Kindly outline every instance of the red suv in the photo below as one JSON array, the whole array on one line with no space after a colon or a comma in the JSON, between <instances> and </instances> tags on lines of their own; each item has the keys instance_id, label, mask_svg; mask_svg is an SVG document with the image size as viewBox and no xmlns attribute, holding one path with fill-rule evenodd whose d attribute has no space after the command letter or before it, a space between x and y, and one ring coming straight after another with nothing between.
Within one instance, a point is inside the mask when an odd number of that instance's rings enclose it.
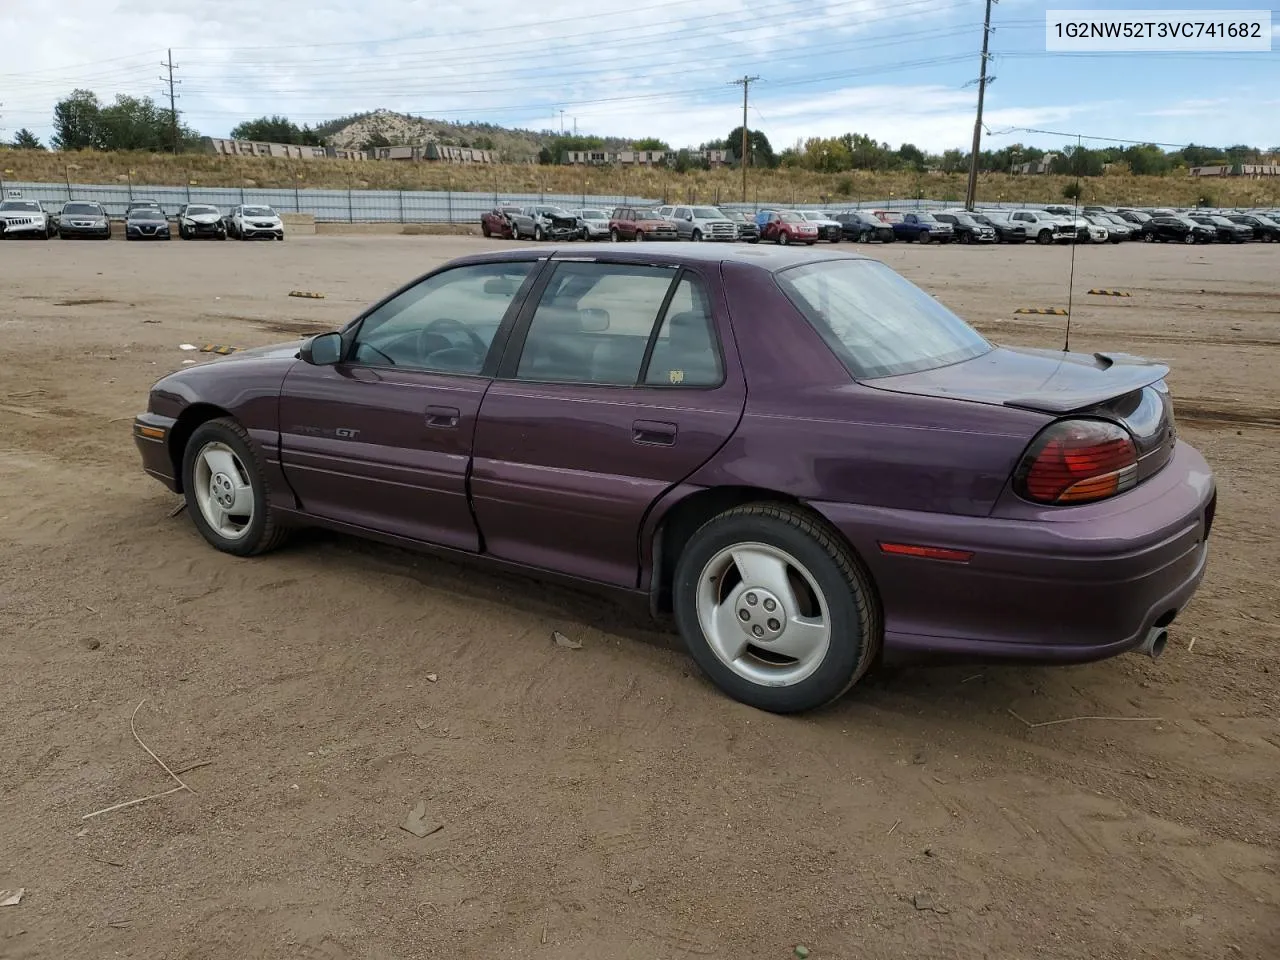
<instances>
[{"instance_id":1,"label":"red suv","mask_svg":"<svg viewBox=\"0 0 1280 960\"><path fill-rule=\"evenodd\" d=\"M648 209L622 206L614 209L609 225L610 239L615 242L626 240L646 241L653 240L677 240L678 236L675 226Z\"/></svg>"},{"instance_id":2,"label":"red suv","mask_svg":"<svg viewBox=\"0 0 1280 960\"><path fill-rule=\"evenodd\" d=\"M795 212L766 210L758 213L756 221L760 231L760 239L784 245L792 243L803 243L810 246L816 243L819 235L817 226Z\"/></svg>"}]
</instances>

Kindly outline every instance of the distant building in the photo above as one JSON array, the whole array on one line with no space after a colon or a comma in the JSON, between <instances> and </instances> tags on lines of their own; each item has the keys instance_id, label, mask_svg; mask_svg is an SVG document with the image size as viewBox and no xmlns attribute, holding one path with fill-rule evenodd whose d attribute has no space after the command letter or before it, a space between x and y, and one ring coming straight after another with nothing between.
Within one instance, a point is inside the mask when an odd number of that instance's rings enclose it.
<instances>
[{"instance_id":1,"label":"distant building","mask_svg":"<svg viewBox=\"0 0 1280 960\"><path fill-rule=\"evenodd\" d=\"M675 164L680 150L656 150L638 151L632 150L612 151L599 149L580 151L567 151L562 154L561 162L568 165L601 165L648 166L663 164ZM713 167L722 166L732 162L734 156L731 151L720 149L688 150L691 159L700 162L704 161Z\"/></svg>"},{"instance_id":2,"label":"distant building","mask_svg":"<svg viewBox=\"0 0 1280 960\"><path fill-rule=\"evenodd\" d=\"M1228 164L1220 165L1191 167L1188 171L1190 176L1204 177L1247 177L1254 178L1272 176L1280 176L1280 164Z\"/></svg>"},{"instance_id":3,"label":"distant building","mask_svg":"<svg viewBox=\"0 0 1280 960\"><path fill-rule=\"evenodd\" d=\"M327 147L237 140L205 137L202 141L206 151L217 155L310 160L319 159L366 160L371 158L363 151Z\"/></svg>"},{"instance_id":4,"label":"distant building","mask_svg":"<svg viewBox=\"0 0 1280 960\"><path fill-rule=\"evenodd\" d=\"M309 146L213 138L203 138L206 151L217 155L308 160L340 159L345 160L394 160L462 164L498 162L496 152L475 148L444 145L432 143L420 146L396 146L376 147L367 151L318 146Z\"/></svg>"},{"instance_id":5,"label":"distant building","mask_svg":"<svg viewBox=\"0 0 1280 960\"><path fill-rule=\"evenodd\" d=\"M1049 173L1053 162L1057 157L1057 153L1049 153L1039 160L1015 165L1012 169L1014 174L1027 175L1044 175Z\"/></svg>"},{"instance_id":6,"label":"distant building","mask_svg":"<svg viewBox=\"0 0 1280 960\"><path fill-rule=\"evenodd\" d=\"M464 164L479 163L498 163L496 152L476 148L445 145L432 143L421 146L397 146L377 147L371 152L374 159L385 160L419 162L439 162Z\"/></svg>"}]
</instances>

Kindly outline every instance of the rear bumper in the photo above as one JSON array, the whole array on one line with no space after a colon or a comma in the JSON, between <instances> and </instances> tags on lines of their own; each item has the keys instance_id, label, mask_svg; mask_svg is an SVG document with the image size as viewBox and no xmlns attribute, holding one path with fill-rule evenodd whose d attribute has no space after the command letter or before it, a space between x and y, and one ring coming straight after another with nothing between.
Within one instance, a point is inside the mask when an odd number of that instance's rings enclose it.
<instances>
[{"instance_id":1,"label":"rear bumper","mask_svg":"<svg viewBox=\"0 0 1280 960\"><path fill-rule=\"evenodd\" d=\"M1167 626L1195 594L1206 568L1208 535L1216 505L1216 488L1209 468L1194 449L1180 442L1172 460L1161 473L1112 502L1038 513L1039 519L1024 520L931 514L824 503L812 504L843 532L864 559L876 583L884 609L886 655L923 654L1063 663L1095 661L1136 648L1152 626ZM883 554L880 542L906 543L973 551L972 559L964 563Z\"/></svg>"},{"instance_id":2,"label":"rear bumper","mask_svg":"<svg viewBox=\"0 0 1280 960\"><path fill-rule=\"evenodd\" d=\"M169 447L170 432L176 422L173 418L161 416L151 413L144 413L135 417L132 430L135 443L141 456L144 471L159 481L168 489L180 493L180 485L177 479Z\"/></svg>"}]
</instances>

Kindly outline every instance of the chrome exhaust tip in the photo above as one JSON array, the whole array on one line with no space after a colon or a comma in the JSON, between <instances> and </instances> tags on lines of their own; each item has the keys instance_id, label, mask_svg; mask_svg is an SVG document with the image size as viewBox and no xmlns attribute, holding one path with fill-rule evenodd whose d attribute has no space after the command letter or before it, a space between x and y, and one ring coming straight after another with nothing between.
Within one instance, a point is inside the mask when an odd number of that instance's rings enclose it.
<instances>
[{"instance_id":1,"label":"chrome exhaust tip","mask_svg":"<svg viewBox=\"0 0 1280 960\"><path fill-rule=\"evenodd\" d=\"M1167 646L1168 636L1167 629L1162 627L1152 627L1136 651L1147 655L1153 659L1159 658Z\"/></svg>"}]
</instances>

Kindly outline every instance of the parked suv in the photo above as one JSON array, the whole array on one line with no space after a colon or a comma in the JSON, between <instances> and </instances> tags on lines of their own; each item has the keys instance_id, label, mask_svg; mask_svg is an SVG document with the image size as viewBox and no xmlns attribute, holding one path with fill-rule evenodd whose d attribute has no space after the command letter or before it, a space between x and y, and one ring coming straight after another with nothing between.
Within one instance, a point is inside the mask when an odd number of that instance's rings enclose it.
<instances>
[{"instance_id":1,"label":"parked suv","mask_svg":"<svg viewBox=\"0 0 1280 960\"><path fill-rule=\"evenodd\" d=\"M849 211L835 215L833 219L841 225L843 238L857 242L869 242L875 240L888 243L895 240L895 235L891 225L869 214L856 211Z\"/></svg>"},{"instance_id":2,"label":"parked suv","mask_svg":"<svg viewBox=\"0 0 1280 960\"><path fill-rule=\"evenodd\" d=\"M840 242L843 238L843 226L831 216L823 212L802 210L798 212L803 218L817 227L819 239L834 243Z\"/></svg>"},{"instance_id":3,"label":"parked suv","mask_svg":"<svg viewBox=\"0 0 1280 960\"><path fill-rule=\"evenodd\" d=\"M753 216L738 210L723 211L726 217L735 223L737 231L737 238L748 243L758 243L760 238L760 232Z\"/></svg>"},{"instance_id":4,"label":"parked suv","mask_svg":"<svg viewBox=\"0 0 1280 960\"><path fill-rule=\"evenodd\" d=\"M1010 222L1022 224L1025 228L1028 239L1033 239L1038 243L1044 245L1055 243L1073 243L1077 236L1077 229L1074 221L1062 218L1042 210L1024 209L1013 211L1010 216Z\"/></svg>"},{"instance_id":5,"label":"parked suv","mask_svg":"<svg viewBox=\"0 0 1280 960\"><path fill-rule=\"evenodd\" d=\"M43 239L50 239L56 231L53 219L39 202L33 200L9 199L0 203L0 219L4 224L3 234L7 238L14 238L22 236L37 237Z\"/></svg>"},{"instance_id":6,"label":"parked suv","mask_svg":"<svg viewBox=\"0 0 1280 960\"><path fill-rule=\"evenodd\" d=\"M657 214L674 225L680 240L733 242L737 240L738 231L736 225L717 208L712 206L685 206L665 205L657 208Z\"/></svg>"},{"instance_id":7,"label":"parked suv","mask_svg":"<svg viewBox=\"0 0 1280 960\"><path fill-rule=\"evenodd\" d=\"M981 243L995 244L997 240L997 234L994 226L978 221L969 211L946 211L934 215L941 222L951 224L959 241L964 244Z\"/></svg>"},{"instance_id":8,"label":"parked suv","mask_svg":"<svg viewBox=\"0 0 1280 960\"><path fill-rule=\"evenodd\" d=\"M1226 217L1234 223L1249 226L1253 231L1254 238L1267 242L1273 242L1280 241L1280 225L1268 217L1260 214L1234 214Z\"/></svg>"},{"instance_id":9,"label":"parked suv","mask_svg":"<svg viewBox=\"0 0 1280 960\"><path fill-rule=\"evenodd\" d=\"M630 206L620 206L614 209L610 222L610 239L615 242L624 240L647 241L675 241L678 237L674 224L662 218L656 212L646 208Z\"/></svg>"},{"instance_id":10,"label":"parked suv","mask_svg":"<svg viewBox=\"0 0 1280 960\"><path fill-rule=\"evenodd\" d=\"M798 213L794 211L762 210L757 215L756 222L760 229L761 239L784 245L793 243L816 244L818 237L817 226L806 220Z\"/></svg>"}]
</instances>

